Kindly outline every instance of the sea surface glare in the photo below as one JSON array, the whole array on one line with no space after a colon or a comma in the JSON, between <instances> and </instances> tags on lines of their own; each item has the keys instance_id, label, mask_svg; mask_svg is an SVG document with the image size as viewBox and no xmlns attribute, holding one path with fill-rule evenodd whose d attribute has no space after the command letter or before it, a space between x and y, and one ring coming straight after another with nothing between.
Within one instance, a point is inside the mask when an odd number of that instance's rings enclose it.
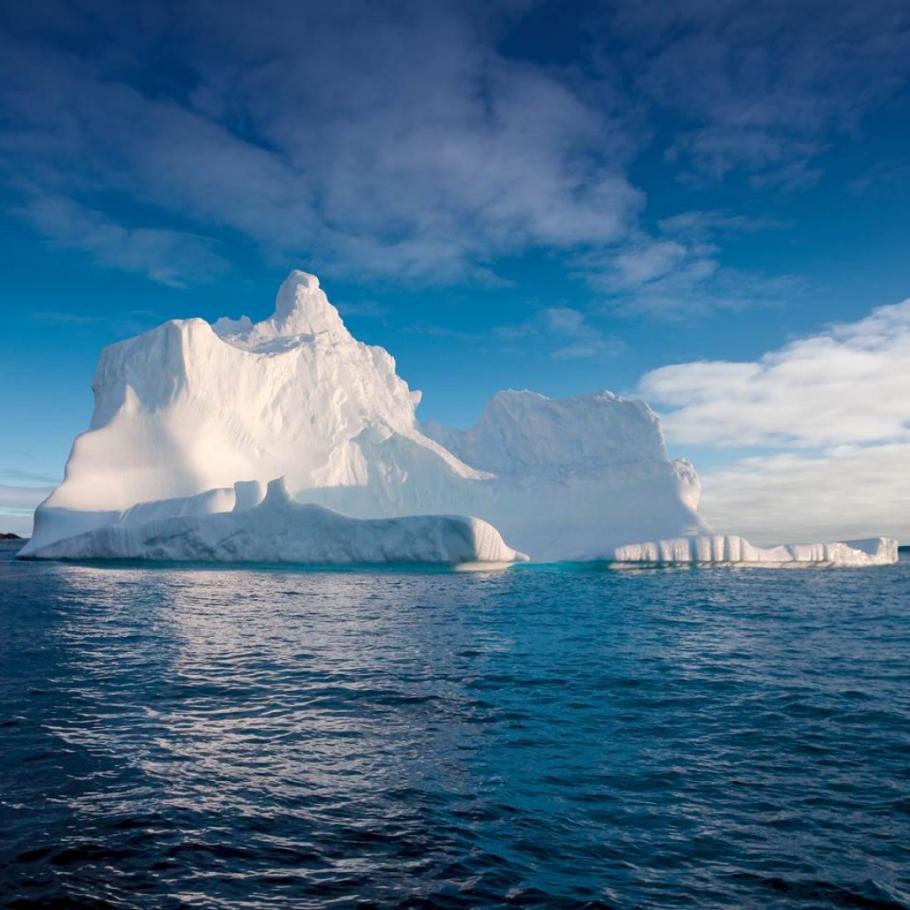
<instances>
[{"instance_id":1,"label":"sea surface glare","mask_svg":"<svg viewBox=\"0 0 910 910\"><path fill-rule=\"evenodd\" d=\"M10 908L485 907L910 908L910 563L876 570L583 571L532 567L498 573L117 567L14 562L15 544L0 550L0 895Z\"/></svg>"}]
</instances>

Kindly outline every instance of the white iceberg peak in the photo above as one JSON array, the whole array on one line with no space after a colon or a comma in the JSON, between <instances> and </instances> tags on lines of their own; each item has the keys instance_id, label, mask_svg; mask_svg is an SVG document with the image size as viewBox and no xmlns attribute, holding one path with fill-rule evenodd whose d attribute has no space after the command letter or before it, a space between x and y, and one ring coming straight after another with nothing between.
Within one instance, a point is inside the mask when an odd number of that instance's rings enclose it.
<instances>
[{"instance_id":1,"label":"white iceberg peak","mask_svg":"<svg viewBox=\"0 0 910 910\"><path fill-rule=\"evenodd\" d=\"M213 326L215 333L225 341L242 349L260 353L276 352L287 348L293 343L323 339L335 343L355 343L336 308L330 303L316 276L299 270L293 270L279 287L273 314L267 319L254 325L246 315L237 320L221 318Z\"/></svg>"},{"instance_id":2,"label":"white iceberg peak","mask_svg":"<svg viewBox=\"0 0 910 910\"><path fill-rule=\"evenodd\" d=\"M299 270L293 270L281 285L276 300L276 308L271 320L279 334L287 336L306 334L317 335L324 332L339 333L349 336L338 311L329 301L316 276Z\"/></svg>"}]
</instances>

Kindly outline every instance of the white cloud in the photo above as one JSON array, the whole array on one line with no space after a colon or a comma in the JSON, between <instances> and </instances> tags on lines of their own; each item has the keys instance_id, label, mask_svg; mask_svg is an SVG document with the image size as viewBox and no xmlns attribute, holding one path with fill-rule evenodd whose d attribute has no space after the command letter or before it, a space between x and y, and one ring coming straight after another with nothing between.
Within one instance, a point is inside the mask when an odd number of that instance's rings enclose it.
<instances>
[{"instance_id":1,"label":"white cloud","mask_svg":"<svg viewBox=\"0 0 910 910\"><path fill-rule=\"evenodd\" d=\"M640 380L639 391L650 400L671 410L666 418L667 433L680 443L705 443L722 446L786 446L813 447L847 444L903 441L910 437L910 300L877 309L858 322L833 326L830 330L793 342L752 362L703 361L667 366L648 373Z\"/></svg>"},{"instance_id":2,"label":"white cloud","mask_svg":"<svg viewBox=\"0 0 910 910\"><path fill-rule=\"evenodd\" d=\"M739 233L783 228L785 223L768 218L758 219L715 211L688 211L660 220L654 235L636 231L615 249L584 253L575 259L580 275L595 289L605 294L605 308L627 315L644 315L667 319L679 319L721 310L739 310L758 305L775 305L802 292L802 282L792 276L769 276L722 266L717 237Z\"/></svg>"},{"instance_id":3,"label":"white cloud","mask_svg":"<svg viewBox=\"0 0 910 910\"><path fill-rule=\"evenodd\" d=\"M158 67L156 42L136 42L127 10L98 12L115 37L119 26L124 44L88 58L54 49L52 41L0 40L10 77L0 83L0 108L17 127L0 144L0 169L55 196L53 211L34 210L31 219L57 243L86 245L100 262L133 270L144 260L158 280L183 281L161 265L187 241L193 264L216 265L204 239L118 229L113 214L81 231L87 213L61 212L63 198L86 200L99 209L115 193L161 214L230 231L259 245L269 255L304 259L315 269L353 275L443 281L488 275L492 258L540 247L558 250L611 243L626 236L644 201L624 174L629 148L624 129L609 108L591 103L557 71L502 56L487 25L457 4L402 4L378 12L366 2L291 4L273 0L254 12L242 3L210 4L197 0L172 8L173 22L143 22L143 28L158 28L196 87L189 93L146 90Z\"/></svg>"},{"instance_id":4,"label":"white cloud","mask_svg":"<svg viewBox=\"0 0 910 910\"><path fill-rule=\"evenodd\" d=\"M825 332L796 340L751 362L692 362L665 367L646 374L639 383L639 393L664 411L664 424L669 443L677 449L687 444L768 450L704 474L704 514L718 529L752 535L759 541L891 534L910 540L910 367L910 300L879 308L857 322L834 325Z\"/></svg>"},{"instance_id":5,"label":"white cloud","mask_svg":"<svg viewBox=\"0 0 910 910\"><path fill-rule=\"evenodd\" d=\"M228 269L228 263L214 251L214 242L208 238L192 233L145 227L125 228L101 213L65 197L44 192L31 193L25 204L18 209L19 214L31 222L53 243L64 248L84 250L98 262L129 272L145 274L154 281L175 287L213 279ZM71 321L82 321L83 317L72 315ZM64 314L47 314L59 317Z\"/></svg>"},{"instance_id":6,"label":"white cloud","mask_svg":"<svg viewBox=\"0 0 910 910\"><path fill-rule=\"evenodd\" d=\"M750 176L753 187L803 188L818 179L817 159L833 134L854 134L863 115L905 88L910 42L910 16L905 0L877 0L871 7L846 0L753 3L748 0L692 0L682 3L643 3L632 0L618 0L610 5L610 28L604 30L612 44L624 37L634 45L630 58L639 90L673 112L682 126L669 145L668 158L704 180L718 180L739 171Z\"/></svg>"},{"instance_id":7,"label":"white cloud","mask_svg":"<svg viewBox=\"0 0 910 910\"><path fill-rule=\"evenodd\" d=\"M543 331L549 336L554 336L559 339L559 345L548 355L555 360L576 360L589 359L613 354L622 349L622 344L617 340L606 335L596 326L592 324L584 313L574 308L562 307L544 309L542 316Z\"/></svg>"}]
</instances>

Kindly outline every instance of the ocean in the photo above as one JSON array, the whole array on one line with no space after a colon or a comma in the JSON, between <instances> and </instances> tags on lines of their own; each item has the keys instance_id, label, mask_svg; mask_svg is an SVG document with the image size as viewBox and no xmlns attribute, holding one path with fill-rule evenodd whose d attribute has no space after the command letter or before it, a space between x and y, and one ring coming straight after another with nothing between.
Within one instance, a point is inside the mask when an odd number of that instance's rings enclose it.
<instances>
[{"instance_id":1,"label":"ocean","mask_svg":"<svg viewBox=\"0 0 910 910\"><path fill-rule=\"evenodd\" d=\"M271 567L101 566L16 562L16 544L0 544L0 894L9 908L319 908L325 907L910 908L910 564L867 570L592 570L535 566L485 574L387 568L328 572Z\"/></svg>"}]
</instances>

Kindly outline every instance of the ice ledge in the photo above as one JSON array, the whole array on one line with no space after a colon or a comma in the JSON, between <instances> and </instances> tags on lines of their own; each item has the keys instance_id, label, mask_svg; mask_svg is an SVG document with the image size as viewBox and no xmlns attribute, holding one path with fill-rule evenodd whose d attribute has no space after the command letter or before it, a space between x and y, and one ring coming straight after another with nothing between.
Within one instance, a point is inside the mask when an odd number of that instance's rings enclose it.
<instances>
[{"instance_id":1,"label":"ice ledge","mask_svg":"<svg viewBox=\"0 0 910 910\"><path fill-rule=\"evenodd\" d=\"M898 561L898 543L896 539L883 537L837 542L797 544L787 544L766 548L758 547L738 535L700 535L629 544L618 548L599 558L620 566L649 566L682 565L716 566L737 565L757 567L859 567L892 565Z\"/></svg>"},{"instance_id":2,"label":"ice ledge","mask_svg":"<svg viewBox=\"0 0 910 910\"><path fill-rule=\"evenodd\" d=\"M21 558L73 560L133 560L312 564L325 565L398 563L462 564L495 566L528 560L526 556L508 546L494 526L478 518L453 515L431 515L376 519L354 519L317 505L296 503L290 496L283 477L270 482L262 500L262 485L246 483L235 487L237 503L233 511L167 517L134 523L111 523L19 554Z\"/></svg>"}]
</instances>

